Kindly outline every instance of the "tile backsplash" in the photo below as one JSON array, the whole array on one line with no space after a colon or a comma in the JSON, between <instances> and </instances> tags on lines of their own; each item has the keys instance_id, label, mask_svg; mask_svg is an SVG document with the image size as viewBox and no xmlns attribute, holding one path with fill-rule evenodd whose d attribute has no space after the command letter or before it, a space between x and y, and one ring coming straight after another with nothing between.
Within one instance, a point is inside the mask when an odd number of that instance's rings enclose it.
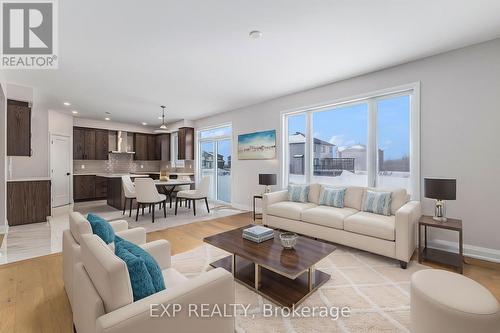
<instances>
[{"instance_id":1,"label":"tile backsplash","mask_svg":"<svg viewBox=\"0 0 500 333\"><path fill-rule=\"evenodd\" d=\"M80 173L112 173L145 172L158 172L160 169L160 161L135 161L132 154L109 154L109 160L73 160L73 170L75 174Z\"/></svg>"}]
</instances>

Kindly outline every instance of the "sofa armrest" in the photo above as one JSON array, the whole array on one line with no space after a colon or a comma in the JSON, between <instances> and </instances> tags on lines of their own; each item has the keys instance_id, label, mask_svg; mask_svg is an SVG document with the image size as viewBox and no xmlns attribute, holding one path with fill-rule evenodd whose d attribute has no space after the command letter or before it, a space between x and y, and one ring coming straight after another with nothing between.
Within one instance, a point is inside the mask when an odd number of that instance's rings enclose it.
<instances>
[{"instance_id":1,"label":"sofa armrest","mask_svg":"<svg viewBox=\"0 0 500 333\"><path fill-rule=\"evenodd\" d=\"M118 232L123 231L128 229L128 222L124 220L117 220L115 221L110 221L109 223L115 232Z\"/></svg>"},{"instance_id":2,"label":"sofa armrest","mask_svg":"<svg viewBox=\"0 0 500 333\"><path fill-rule=\"evenodd\" d=\"M287 201L288 199L288 190L283 190L279 191L268 193L263 194L262 202L262 206L263 214L266 214L267 208L268 206L278 202Z\"/></svg>"},{"instance_id":3,"label":"sofa armrest","mask_svg":"<svg viewBox=\"0 0 500 333\"><path fill-rule=\"evenodd\" d=\"M171 265L171 249L170 244L167 240L162 239L150 242L140 245L142 249L149 253L157 262L161 270L168 269Z\"/></svg>"},{"instance_id":4,"label":"sofa armrest","mask_svg":"<svg viewBox=\"0 0 500 333\"><path fill-rule=\"evenodd\" d=\"M127 229L122 231L116 232L116 235L120 237L137 245L141 245L146 243L146 232L145 228L141 227L135 227L137 228Z\"/></svg>"},{"instance_id":5,"label":"sofa armrest","mask_svg":"<svg viewBox=\"0 0 500 333\"><path fill-rule=\"evenodd\" d=\"M103 333L132 333L141 332L156 333L173 332L180 333L203 332L233 333L235 328L235 316L221 317L196 317L195 307L201 315L200 305L207 304L211 310L216 304L221 310L225 304L228 312L232 310L231 304L235 303L234 283L232 275L221 267L210 271L174 287L155 294L125 306L102 316L97 319L96 326L96 332ZM180 307L179 311L173 316L174 306ZM168 309L169 316L162 311Z\"/></svg>"},{"instance_id":6,"label":"sofa armrest","mask_svg":"<svg viewBox=\"0 0 500 333\"><path fill-rule=\"evenodd\" d=\"M418 201L410 201L397 210L395 216L396 250L396 258L405 262L409 262L416 247L416 227L421 216L421 203Z\"/></svg>"}]
</instances>

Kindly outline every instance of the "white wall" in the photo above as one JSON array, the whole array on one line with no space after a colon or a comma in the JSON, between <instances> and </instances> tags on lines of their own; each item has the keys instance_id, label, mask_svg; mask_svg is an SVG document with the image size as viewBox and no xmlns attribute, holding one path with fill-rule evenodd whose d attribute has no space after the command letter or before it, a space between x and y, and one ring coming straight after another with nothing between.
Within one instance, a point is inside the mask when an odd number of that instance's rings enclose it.
<instances>
[{"instance_id":1,"label":"white wall","mask_svg":"<svg viewBox=\"0 0 500 333\"><path fill-rule=\"evenodd\" d=\"M48 145L49 141L48 130L48 110L38 103L37 93L31 88L7 84L7 97L11 99L32 102L31 136L32 156L28 157L20 156L16 156L8 157L8 179L39 177L49 177L49 168Z\"/></svg>"},{"instance_id":2,"label":"white wall","mask_svg":"<svg viewBox=\"0 0 500 333\"><path fill-rule=\"evenodd\" d=\"M448 202L448 216L462 218L464 225L464 237L467 251L488 251L500 261L500 220L497 207L498 193L500 186L500 154L497 147L500 128L500 39L461 49L313 89L196 121L196 128L231 122L233 127L232 200L236 206L250 207L252 195L262 190L258 183L258 173L280 173L280 160L264 161L238 161L236 139L238 134L271 129L277 129L279 158L282 152L280 117L281 111L305 107L338 99L418 81L421 83L421 177L457 177L457 200ZM422 198L424 213L433 214L433 201ZM454 240L454 234L433 233L435 238ZM474 249L480 247L487 249Z\"/></svg>"},{"instance_id":3,"label":"white wall","mask_svg":"<svg viewBox=\"0 0 500 333\"><path fill-rule=\"evenodd\" d=\"M7 228L6 203L6 173L7 169L6 162L6 88L5 90L6 85L1 72L0 74L0 233L5 233Z\"/></svg>"}]
</instances>

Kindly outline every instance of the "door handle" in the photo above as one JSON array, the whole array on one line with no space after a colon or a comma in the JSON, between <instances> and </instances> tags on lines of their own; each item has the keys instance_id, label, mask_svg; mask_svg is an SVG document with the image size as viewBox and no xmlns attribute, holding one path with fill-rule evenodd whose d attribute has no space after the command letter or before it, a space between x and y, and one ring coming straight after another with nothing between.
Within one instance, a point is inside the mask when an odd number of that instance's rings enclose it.
<instances>
[{"instance_id":1,"label":"door handle","mask_svg":"<svg viewBox=\"0 0 500 333\"><path fill-rule=\"evenodd\" d=\"M67 176L71 176L70 175L69 171L68 173L66 173Z\"/></svg>"}]
</instances>

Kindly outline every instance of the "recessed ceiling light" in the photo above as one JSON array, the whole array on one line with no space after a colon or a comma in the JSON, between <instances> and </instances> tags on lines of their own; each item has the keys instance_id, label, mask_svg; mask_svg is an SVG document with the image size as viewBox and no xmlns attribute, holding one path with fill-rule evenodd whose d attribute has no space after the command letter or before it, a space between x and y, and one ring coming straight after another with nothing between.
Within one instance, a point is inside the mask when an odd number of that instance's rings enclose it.
<instances>
[{"instance_id":1,"label":"recessed ceiling light","mask_svg":"<svg viewBox=\"0 0 500 333\"><path fill-rule=\"evenodd\" d=\"M142 122L143 127L144 126L149 125L145 122Z\"/></svg>"},{"instance_id":2,"label":"recessed ceiling light","mask_svg":"<svg viewBox=\"0 0 500 333\"><path fill-rule=\"evenodd\" d=\"M68 102L67 102L62 103L66 106L70 106L71 104Z\"/></svg>"},{"instance_id":3,"label":"recessed ceiling light","mask_svg":"<svg viewBox=\"0 0 500 333\"><path fill-rule=\"evenodd\" d=\"M253 39L258 39L262 37L263 33L260 31L256 30L249 32L249 37Z\"/></svg>"},{"instance_id":4,"label":"recessed ceiling light","mask_svg":"<svg viewBox=\"0 0 500 333\"><path fill-rule=\"evenodd\" d=\"M110 121L111 119L108 117L104 118L106 121Z\"/></svg>"},{"instance_id":5,"label":"recessed ceiling light","mask_svg":"<svg viewBox=\"0 0 500 333\"><path fill-rule=\"evenodd\" d=\"M79 112L75 110L73 110L72 113L74 114L78 114Z\"/></svg>"}]
</instances>

